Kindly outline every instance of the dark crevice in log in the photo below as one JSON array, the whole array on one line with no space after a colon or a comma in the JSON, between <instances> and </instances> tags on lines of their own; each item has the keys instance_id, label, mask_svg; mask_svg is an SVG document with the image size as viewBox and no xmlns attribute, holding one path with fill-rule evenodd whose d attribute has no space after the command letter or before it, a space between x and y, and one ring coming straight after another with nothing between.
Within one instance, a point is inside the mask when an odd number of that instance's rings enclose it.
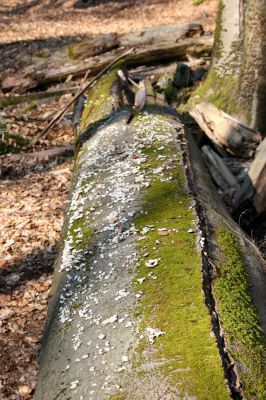
<instances>
[{"instance_id":1,"label":"dark crevice in log","mask_svg":"<svg viewBox=\"0 0 266 400\"><path fill-rule=\"evenodd\" d=\"M243 400L243 394L238 373L235 366L235 362L229 351L226 341L226 339L222 331L218 313L217 312L217 307L212 288L214 272L214 264L211 257L212 251L209 245L212 241L213 233L208 222L207 216L203 209L197 193L194 187L194 179L193 168L191 167L190 152L187 140L186 140L182 134L179 136L182 153L184 169L187 181L187 185L190 193L195 203L195 208L198 221L199 227L203 235L207 240L204 241L204 245L201 249L202 273L202 285L205 297L205 304L209 311L213 330L217 343L224 371L225 377L227 379L232 399L237 400Z\"/></svg>"}]
</instances>

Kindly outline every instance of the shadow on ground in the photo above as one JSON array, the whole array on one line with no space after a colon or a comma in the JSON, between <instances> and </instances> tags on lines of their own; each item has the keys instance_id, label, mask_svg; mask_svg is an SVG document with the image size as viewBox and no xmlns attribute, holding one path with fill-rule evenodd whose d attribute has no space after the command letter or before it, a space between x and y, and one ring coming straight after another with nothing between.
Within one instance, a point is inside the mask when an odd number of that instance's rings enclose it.
<instances>
[{"instance_id":1,"label":"shadow on ground","mask_svg":"<svg viewBox=\"0 0 266 400\"><path fill-rule=\"evenodd\" d=\"M54 245L44 249L42 249L37 252L27 255L20 260L0 270L0 293L5 295L10 294L16 289L20 286L22 286L32 279L37 279L43 275L49 273L53 272L53 266L55 258L58 248L58 243Z\"/></svg>"}]
</instances>

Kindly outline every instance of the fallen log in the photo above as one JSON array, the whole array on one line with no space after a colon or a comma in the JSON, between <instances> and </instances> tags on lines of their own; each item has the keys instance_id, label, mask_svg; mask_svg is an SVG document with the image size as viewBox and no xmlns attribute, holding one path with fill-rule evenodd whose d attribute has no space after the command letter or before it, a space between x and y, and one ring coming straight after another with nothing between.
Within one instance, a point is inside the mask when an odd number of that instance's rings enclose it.
<instances>
[{"instance_id":1,"label":"fallen log","mask_svg":"<svg viewBox=\"0 0 266 400\"><path fill-rule=\"evenodd\" d=\"M196 105L190 113L192 117L196 120L198 124L214 144L219 152L223 155L225 150L233 155L244 158L251 158L254 154L261 140L261 136L259 132L241 123L241 122L220 110L210 103L201 103Z\"/></svg>"},{"instance_id":2,"label":"fallen log","mask_svg":"<svg viewBox=\"0 0 266 400\"><path fill-rule=\"evenodd\" d=\"M127 59L127 67L134 67L138 65L142 65L162 62L162 60L168 61L173 59L178 60L183 60L188 52L199 56L207 52L210 52L213 41L210 37L201 37L197 38L187 38L178 42L160 44L149 45L139 48ZM60 68L37 71L32 77L33 81L33 85L40 84L62 81L70 75L73 77L79 77L87 71L89 71L89 76L93 76L100 70L106 66L114 56L120 54L120 49L118 49L113 52L109 52L102 56L97 56L90 60L80 63L64 66Z\"/></svg>"},{"instance_id":3,"label":"fallen log","mask_svg":"<svg viewBox=\"0 0 266 400\"><path fill-rule=\"evenodd\" d=\"M89 92L81 122L81 139L76 159L70 199L59 254L55 267L55 275L46 328L42 346L40 371L35 396L36 400L63 398L104 400L110 398L146 399L147 395L155 399L188 397L202 399L248 398L256 391L265 392L265 351L261 326L266 333L266 285L264 264L252 245L242 233L216 197L215 191L201 162L199 149L189 141L189 161L183 130L173 110L159 105L149 104L128 123L133 110L123 106L112 108L113 88L118 80L117 71L113 70L101 78ZM194 225L194 212L198 212L199 226ZM196 231L201 248L200 253L196 244ZM193 198L197 207L192 209ZM202 267L204 294L202 289Z\"/></svg>"},{"instance_id":4,"label":"fallen log","mask_svg":"<svg viewBox=\"0 0 266 400\"><path fill-rule=\"evenodd\" d=\"M119 46L120 42L116 33L109 33L107 34L99 35L88 40L78 43L69 45L62 50L66 53L64 58L68 61L71 59L79 59L79 58L83 59L101 54L111 50ZM62 51L56 54L55 59L59 59L60 55L62 58Z\"/></svg>"},{"instance_id":5,"label":"fallen log","mask_svg":"<svg viewBox=\"0 0 266 400\"><path fill-rule=\"evenodd\" d=\"M210 54L213 42L213 38L209 36L200 36L203 32L201 24L176 24L172 25L165 25L143 31L134 32L124 35L118 36L118 44L116 49L93 56L85 52L86 42L84 44L72 45L71 52L80 51L78 60L72 59L76 57L66 59L58 52L43 63L27 67L26 71L21 73L20 78L12 79L8 76L2 82L2 90L7 91L15 88L17 81L19 89L24 90L35 87L39 85L62 81L70 75L74 78L81 76L87 71L89 76L94 76L101 70L107 66L110 61L121 54L127 49L132 47L136 47L136 51L128 59L127 65L131 67L171 60L186 60L186 54L192 54L196 56L200 56L204 54ZM82 46L84 53L79 50ZM65 49L64 53L70 51Z\"/></svg>"}]
</instances>

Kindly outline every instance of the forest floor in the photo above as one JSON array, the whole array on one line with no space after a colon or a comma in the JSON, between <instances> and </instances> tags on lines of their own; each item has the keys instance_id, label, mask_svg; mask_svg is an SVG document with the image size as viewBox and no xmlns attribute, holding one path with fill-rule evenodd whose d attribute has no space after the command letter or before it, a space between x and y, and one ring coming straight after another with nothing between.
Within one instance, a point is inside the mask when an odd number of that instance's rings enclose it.
<instances>
[{"instance_id":1,"label":"forest floor","mask_svg":"<svg viewBox=\"0 0 266 400\"><path fill-rule=\"evenodd\" d=\"M35 388L38 369L38 353L45 322L54 262L63 220L64 205L67 198L73 162L71 158L62 158L47 162L28 162L24 159L15 162L9 154L1 155L0 164L1 168L0 221L1 225L0 244L1 269L0 274L0 357L1 361L0 382L0 400L11 399L31 399ZM70 42L78 41L95 34L110 32L122 33L157 25L169 23L200 22L206 31L214 31L217 0L207 0L197 7L192 0L100 0L91 1L85 9L75 8L76 0L2 0L0 6L0 78L14 72L31 63L32 58L39 55L47 49L52 49ZM64 95L59 99L40 102L32 109L25 109L25 105L7 107L0 112L0 119L6 123L9 133L18 134L27 140L31 138L37 128L44 127L58 109L67 102L69 95ZM70 115L66 115L59 125L50 130L49 137L30 150L41 150L73 142ZM17 145L10 139L10 147ZM4 96L0 91L0 98Z\"/></svg>"}]
</instances>

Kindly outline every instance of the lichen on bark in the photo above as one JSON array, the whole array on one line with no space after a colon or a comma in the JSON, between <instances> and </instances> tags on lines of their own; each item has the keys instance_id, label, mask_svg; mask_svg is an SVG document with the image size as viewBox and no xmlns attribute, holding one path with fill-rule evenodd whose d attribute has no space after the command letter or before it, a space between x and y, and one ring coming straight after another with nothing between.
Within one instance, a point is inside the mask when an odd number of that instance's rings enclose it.
<instances>
[{"instance_id":1,"label":"lichen on bark","mask_svg":"<svg viewBox=\"0 0 266 400\"><path fill-rule=\"evenodd\" d=\"M243 0L220 0L218 10L214 44L211 67L207 78L202 87L196 90L190 101L190 105L203 101L208 101L225 111L238 118L243 122L259 130L264 134L266 133L266 119L264 110L266 102L266 68L264 60L266 53L266 32L265 28L266 22L265 3L260 0L249 1Z\"/></svg>"}]
</instances>

